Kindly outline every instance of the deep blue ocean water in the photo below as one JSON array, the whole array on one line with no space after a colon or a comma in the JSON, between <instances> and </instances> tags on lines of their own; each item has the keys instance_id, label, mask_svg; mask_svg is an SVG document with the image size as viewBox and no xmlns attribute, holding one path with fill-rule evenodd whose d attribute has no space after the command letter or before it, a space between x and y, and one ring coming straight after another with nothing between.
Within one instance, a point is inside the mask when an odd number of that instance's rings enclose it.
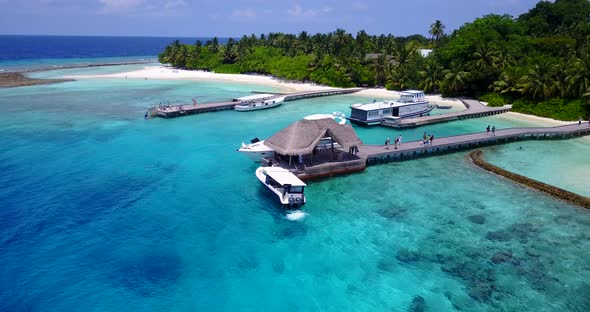
<instances>
[{"instance_id":1,"label":"deep blue ocean water","mask_svg":"<svg viewBox=\"0 0 590 312\"><path fill-rule=\"evenodd\" d=\"M16 35L0 35L0 71L15 71L28 69L54 67L77 64L130 62L145 61L152 61L157 62L157 55L169 44L176 40L186 44L194 44L198 39L204 43L213 38L207 37L197 37L193 38L179 37L117 37L87 36L48 36ZM221 44L227 42L228 38L217 38Z\"/></svg>"},{"instance_id":2,"label":"deep blue ocean water","mask_svg":"<svg viewBox=\"0 0 590 312\"><path fill-rule=\"evenodd\" d=\"M17 35L0 35L0 61L15 60L64 59L91 58L122 57L155 56L163 50L165 46L176 40L186 44L194 44L198 39L204 43L212 38L206 37L191 38L183 37L120 37L88 36L49 36ZM227 38L219 38L219 42L223 43L227 42Z\"/></svg>"},{"instance_id":3,"label":"deep blue ocean water","mask_svg":"<svg viewBox=\"0 0 590 312\"><path fill-rule=\"evenodd\" d=\"M349 95L289 102L270 110L245 113L226 111L169 120L143 120L145 108L160 101L188 102L196 95L204 102L224 100L256 90L274 91L270 87L214 82L100 78L89 78L60 84L0 90L0 255L0 311L535 311L590 311L590 231L590 214L584 210L514 184L476 168L460 153L368 167L363 173L310 182L306 189L308 217L300 222L287 221L281 208L253 176L256 165L235 151L241 142L256 137L265 138L306 115L346 110L350 104L368 100ZM587 162L590 151L588 138L565 141L532 141L485 148L486 158L498 165L582 193L590 181ZM480 131L492 123L498 128L538 125L497 116L404 130L355 127L363 142L381 144L384 138L403 134L405 141L418 139L424 131L441 136ZM39 77L109 73L138 69L142 65L51 71L34 74Z\"/></svg>"}]
</instances>

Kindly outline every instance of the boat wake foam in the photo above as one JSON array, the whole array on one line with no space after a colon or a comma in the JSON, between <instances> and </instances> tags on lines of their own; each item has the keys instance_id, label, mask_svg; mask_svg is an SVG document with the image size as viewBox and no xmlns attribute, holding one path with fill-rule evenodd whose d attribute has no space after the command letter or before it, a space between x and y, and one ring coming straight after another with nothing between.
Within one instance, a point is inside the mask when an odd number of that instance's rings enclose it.
<instances>
[{"instance_id":1,"label":"boat wake foam","mask_svg":"<svg viewBox=\"0 0 590 312\"><path fill-rule=\"evenodd\" d=\"M304 219L308 214L300 210L296 210L286 214L285 217L287 220L294 221L299 221Z\"/></svg>"}]
</instances>

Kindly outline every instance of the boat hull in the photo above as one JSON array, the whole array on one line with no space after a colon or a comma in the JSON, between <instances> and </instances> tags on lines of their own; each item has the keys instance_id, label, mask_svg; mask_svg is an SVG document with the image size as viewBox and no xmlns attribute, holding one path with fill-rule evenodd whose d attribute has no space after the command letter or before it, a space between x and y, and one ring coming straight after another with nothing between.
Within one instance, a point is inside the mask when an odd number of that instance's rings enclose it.
<instances>
[{"instance_id":1,"label":"boat hull","mask_svg":"<svg viewBox=\"0 0 590 312\"><path fill-rule=\"evenodd\" d=\"M291 202L289 201L288 196L283 196L282 192L272 187L266 183L266 177L264 173L264 167L258 167L255 174L260 183L267 188L270 192L276 196L283 207L291 209L296 209L302 207L306 201L305 196L303 196L302 200L298 202L293 201Z\"/></svg>"},{"instance_id":2,"label":"boat hull","mask_svg":"<svg viewBox=\"0 0 590 312\"><path fill-rule=\"evenodd\" d=\"M247 145L243 143L242 147L236 150L255 162L260 162L262 158L274 158L276 152L271 148L264 145L264 140L258 142Z\"/></svg>"},{"instance_id":3,"label":"boat hull","mask_svg":"<svg viewBox=\"0 0 590 312\"><path fill-rule=\"evenodd\" d=\"M242 103L234 106L235 111L240 111L242 112L247 111L251 111L267 109L276 107L282 104L284 100L284 98L278 98L280 99L267 100L263 102L258 102L247 104L249 103Z\"/></svg>"},{"instance_id":4,"label":"boat hull","mask_svg":"<svg viewBox=\"0 0 590 312\"><path fill-rule=\"evenodd\" d=\"M251 160L255 162L261 162L262 158L274 158L275 152L273 151L261 152L263 151L255 151L241 150L242 149L238 150L240 152Z\"/></svg>"}]
</instances>

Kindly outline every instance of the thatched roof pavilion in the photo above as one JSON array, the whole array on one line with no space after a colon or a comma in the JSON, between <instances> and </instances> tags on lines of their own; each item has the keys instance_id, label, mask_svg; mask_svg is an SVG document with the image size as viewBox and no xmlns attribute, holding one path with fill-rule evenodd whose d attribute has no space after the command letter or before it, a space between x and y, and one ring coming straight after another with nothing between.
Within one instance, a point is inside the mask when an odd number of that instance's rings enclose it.
<instances>
[{"instance_id":1,"label":"thatched roof pavilion","mask_svg":"<svg viewBox=\"0 0 590 312\"><path fill-rule=\"evenodd\" d=\"M345 149L349 149L359 146L363 144L350 124L341 125L329 118L314 120L300 120L290 125L266 140L264 144L274 149L278 154L292 156L311 154L321 139L328 136L338 143Z\"/></svg>"}]
</instances>

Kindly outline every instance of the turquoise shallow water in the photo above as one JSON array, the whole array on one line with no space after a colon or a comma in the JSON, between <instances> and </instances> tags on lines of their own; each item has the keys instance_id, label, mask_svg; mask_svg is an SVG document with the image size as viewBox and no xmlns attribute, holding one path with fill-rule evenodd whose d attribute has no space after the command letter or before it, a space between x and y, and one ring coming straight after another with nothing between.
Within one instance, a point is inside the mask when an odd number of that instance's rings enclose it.
<instances>
[{"instance_id":1,"label":"turquoise shallow water","mask_svg":"<svg viewBox=\"0 0 590 312\"><path fill-rule=\"evenodd\" d=\"M590 197L590 144L590 138L585 137L566 141L529 141L488 148L485 156L488 161L495 164L501 164L503 168L538 180L547 183Z\"/></svg>"},{"instance_id":2,"label":"turquoise shallow water","mask_svg":"<svg viewBox=\"0 0 590 312\"><path fill-rule=\"evenodd\" d=\"M90 79L60 84L0 90L0 171L0 277L0 309L7 311L164 311L421 311L424 307L429 311L587 311L590 307L590 258L589 212L515 185L473 167L462 153L370 167L363 173L311 182L306 190L308 217L301 222L288 222L274 200L254 179L256 165L234 151L240 143L256 136L265 138L305 115L347 110L348 105L363 100L349 95L287 103L275 109L250 113L227 111L170 120L142 120L145 107L160 101L188 101L197 94L202 102L224 100L256 90L273 91L267 87L220 83L137 80ZM490 122L498 128L533 125L496 116L400 131L384 128L356 128L364 142L381 144L385 137L403 134L405 140L418 139L424 131L440 136L483 130ZM561 151L587 148L579 140L528 143L517 159L532 162L544 146L556 144ZM489 148L485 157L504 168L514 162L512 145ZM564 152L553 158L572 170L588 159ZM589 180L587 176L571 183L583 187ZM548 182L561 180L549 173Z\"/></svg>"}]
</instances>

